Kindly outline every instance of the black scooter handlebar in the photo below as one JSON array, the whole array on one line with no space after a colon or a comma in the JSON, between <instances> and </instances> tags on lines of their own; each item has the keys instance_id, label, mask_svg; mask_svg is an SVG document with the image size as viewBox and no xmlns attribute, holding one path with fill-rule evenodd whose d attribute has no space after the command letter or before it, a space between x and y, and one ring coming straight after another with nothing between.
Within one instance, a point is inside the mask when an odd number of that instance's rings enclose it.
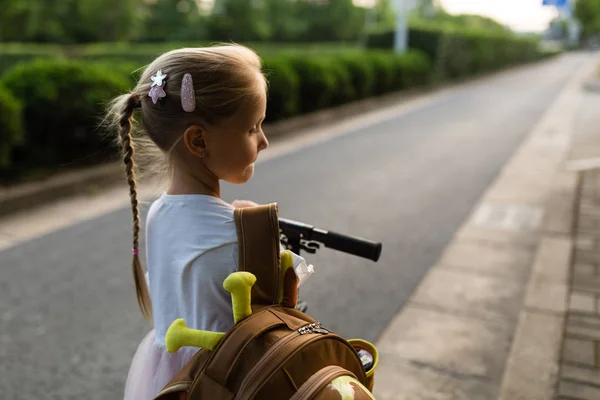
<instances>
[{"instance_id":1,"label":"black scooter handlebar","mask_svg":"<svg viewBox=\"0 0 600 400\"><path fill-rule=\"evenodd\" d=\"M322 243L325 247L368 259L377 262L381 254L382 244L373 242L362 238L345 235L330 231L325 231L303 223L287 219L279 218L279 225L281 230L288 238L291 236L299 237L304 240Z\"/></svg>"}]
</instances>

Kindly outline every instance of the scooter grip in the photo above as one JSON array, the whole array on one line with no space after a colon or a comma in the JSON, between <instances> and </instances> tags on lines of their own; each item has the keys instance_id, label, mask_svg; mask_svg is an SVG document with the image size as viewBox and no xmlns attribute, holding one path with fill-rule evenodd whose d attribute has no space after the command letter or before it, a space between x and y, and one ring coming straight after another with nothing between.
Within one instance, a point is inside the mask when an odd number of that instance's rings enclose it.
<instances>
[{"instance_id":1,"label":"scooter grip","mask_svg":"<svg viewBox=\"0 0 600 400\"><path fill-rule=\"evenodd\" d=\"M375 243L364 239L345 235L330 231L325 234L326 240L322 241L326 247L354 255L368 259L377 262L381 253L382 247L382 243Z\"/></svg>"}]
</instances>

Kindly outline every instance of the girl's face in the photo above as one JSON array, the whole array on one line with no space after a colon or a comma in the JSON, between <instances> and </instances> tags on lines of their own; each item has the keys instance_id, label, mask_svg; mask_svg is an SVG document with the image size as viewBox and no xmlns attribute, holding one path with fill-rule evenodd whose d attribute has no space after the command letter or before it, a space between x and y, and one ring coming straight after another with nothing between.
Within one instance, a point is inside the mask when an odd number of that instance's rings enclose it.
<instances>
[{"instance_id":1,"label":"girl's face","mask_svg":"<svg viewBox=\"0 0 600 400\"><path fill-rule=\"evenodd\" d=\"M233 184L241 184L247 182L253 175L255 162L260 152L268 147L268 142L261 126L266 114L266 93L262 92L257 102L248 102L230 119L207 131L206 149L207 155L204 159L205 164L211 172L220 179Z\"/></svg>"}]
</instances>

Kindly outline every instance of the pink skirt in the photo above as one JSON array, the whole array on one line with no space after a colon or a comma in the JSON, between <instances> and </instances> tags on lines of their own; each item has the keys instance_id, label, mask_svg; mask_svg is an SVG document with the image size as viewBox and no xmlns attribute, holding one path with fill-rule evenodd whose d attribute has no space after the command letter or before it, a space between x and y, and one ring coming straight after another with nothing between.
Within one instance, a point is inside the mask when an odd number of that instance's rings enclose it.
<instances>
[{"instance_id":1,"label":"pink skirt","mask_svg":"<svg viewBox=\"0 0 600 400\"><path fill-rule=\"evenodd\" d=\"M175 353L171 353L167 352L166 348L160 344L155 339L155 331L151 330L144 338L138 347L131 364L126 383L125 388L124 400L152 400L173 378L196 353L200 349L193 347L184 347Z\"/></svg>"}]
</instances>

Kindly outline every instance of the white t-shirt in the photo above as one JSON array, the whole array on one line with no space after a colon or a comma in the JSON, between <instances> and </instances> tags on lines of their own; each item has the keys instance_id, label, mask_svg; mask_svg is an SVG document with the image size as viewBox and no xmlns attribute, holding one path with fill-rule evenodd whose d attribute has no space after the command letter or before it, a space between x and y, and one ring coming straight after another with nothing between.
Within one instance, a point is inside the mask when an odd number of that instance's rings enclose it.
<instances>
[{"instance_id":1,"label":"white t-shirt","mask_svg":"<svg viewBox=\"0 0 600 400\"><path fill-rule=\"evenodd\" d=\"M146 229L147 259L148 277L153 308L153 315L157 341L163 346L166 332L171 323L178 318L184 318L188 327L203 330L225 332L234 325L230 293L223 288L223 282L228 275L238 270L238 245L233 206L217 197L202 195L170 195L164 194L151 205L147 218ZM295 271L301 275L311 275L313 266L307 266L301 257L293 254ZM308 276L300 276L303 281Z\"/></svg>"}]
</instances>

